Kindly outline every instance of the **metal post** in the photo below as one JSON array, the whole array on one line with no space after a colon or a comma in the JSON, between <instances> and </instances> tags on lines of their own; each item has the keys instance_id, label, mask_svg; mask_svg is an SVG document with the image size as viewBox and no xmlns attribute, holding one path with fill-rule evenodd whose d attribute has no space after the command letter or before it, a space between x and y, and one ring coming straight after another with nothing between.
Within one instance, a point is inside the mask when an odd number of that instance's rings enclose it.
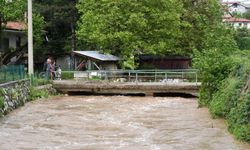
<instances>
[{"instance_id":1,"label":"metal post","mask_svg":"<svg viewBox=\"0 0 250 150\"><path fill-rule=\"evenodd\" d=\"M136 84L138 81L138 73L136 71Z\"/></svg>"},{"instance_id":2,"label":"metal post","mask_svg":"<svg viewBox=\"0 0 250 150\"><path fill-rule=\"evenodd\" d=\"M197 79L198 81L197 76L197 72L195 73L196 77L196 84L197 86L197 81L198 83Z\"/></svg>"},{"instance_id":3,"label":"metal post","mask_svg":"<svg viewBox=\"0 0 250 150\"><path fill-rule=\"evenodd\" d=\"M129 73L129 83L131 79L130 78L130 70Z\"/></svg>"},{"instance_id":4,"label":"metal post","mask_svg":"<svg viewBox=\"0 0 250 150\"><path fill-rule=\"evenodd\" d=\"M28 74L32 76L34 72L33 59L33 32L32 17L32 0L28 0Z\"/></svg>"},{"instance_id":5,"label":"metal post","mask_svg":"<svg viewBox=\"0 0 250 150\"><path fill-rule=\"evenodd\" d=\"M156 81L156 70L155 72L155 83Z\"/></svg>"}]
</instances>

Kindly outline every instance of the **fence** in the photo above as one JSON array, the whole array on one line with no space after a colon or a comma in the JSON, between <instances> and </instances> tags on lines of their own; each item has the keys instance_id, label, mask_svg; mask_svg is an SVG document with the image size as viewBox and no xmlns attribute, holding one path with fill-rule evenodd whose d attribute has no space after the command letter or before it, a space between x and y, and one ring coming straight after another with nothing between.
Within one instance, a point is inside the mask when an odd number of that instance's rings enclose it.
<instances>
[{"instance_id":1,"label":"fence","mask_svg":"<svg viewBox=\"0 0 250 150\"><path fill-rule=\"evenodd\" d=\"M0 83L3 83L11 81L21 80L25 78L25 69L24 71L25 66L23 65L7 65L9 66L4 66L0 67Z\"/></svg>"},{"instance_id":2,"label":"fence","mask_svg":"<svg viewBox=\"0 0 250 150\"><path fill-rule=\"evenodd\" d=\"M83 78L93 80L110 80L120 82L194 82L198 83L198 70L194 69L180 69L176 70L101 70L81 71L62 71L62 79L71 79L75 78L79 79Z\"/></svg>"},{"instance_id":3,"label":"fence","mask_svg":"<svg viewBox=\"0 0 250 150\"><path fill-rule=\"evenodd\" d=\"M121 80L129 82L197 82L198 78L198 70L192 69L179 69L175 70L113 70L109 71L105 70L95 71L86 71L88 78L99 77L100 79L111 80L115 80L119 81Z\"/></svg>"}]
</instances>

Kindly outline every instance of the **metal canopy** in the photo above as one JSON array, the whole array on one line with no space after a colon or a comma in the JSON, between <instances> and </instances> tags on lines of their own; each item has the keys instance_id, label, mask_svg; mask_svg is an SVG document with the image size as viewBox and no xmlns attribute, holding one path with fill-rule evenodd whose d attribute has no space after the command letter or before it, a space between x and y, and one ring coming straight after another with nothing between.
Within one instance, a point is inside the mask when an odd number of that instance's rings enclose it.
<instances>
[{"instance_id":1,"label":"metal canopy","mask_svg":"<svg viewBox=\"0 0 250 150\"><path fill-rule=\"evenodd\" d=\"M96 51L74 51L75 54L83 56L92 58L102 61L117 61L122 60L118 57L110 54L101 54L100 52Z\"/></svg>"}]
</instances>

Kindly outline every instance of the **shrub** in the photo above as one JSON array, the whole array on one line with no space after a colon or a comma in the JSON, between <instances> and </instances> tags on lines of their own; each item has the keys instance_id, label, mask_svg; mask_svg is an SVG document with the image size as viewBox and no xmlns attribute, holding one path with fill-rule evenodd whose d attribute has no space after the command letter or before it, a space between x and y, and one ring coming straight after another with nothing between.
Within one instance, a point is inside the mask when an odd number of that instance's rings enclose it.
<instances>
[{"instance_id":1,"label":"shrub","mask_svg":"<svg viewBox=\"0 0 250 150\"><path fill-rule=\"evenodd\" d=\"M74 79L74 73L72 72L62 72L62 79L66 80L69 79Z\"/></svg>"},{"instance_id":2,"label":"shrub","mask_svg":"<svg viewBox=\"0 0 250 150\"><path fill-rule=\"evenodd\" d=\"M50 83L52 81L48 80L39 78L33 78L32 85L35 86L45 85Z\"/></svg>"},{"instance_id":3,"label":"shrub","mask_svg":"<svg viewBox=\"0 0 250 150\"><path fill-rule=\"evenodd\" d=\"M0 97L0 110L3 109L4 109L4 99L1 95ZM1 110L0 112L1 114Z\"/></svg>"},{"instance_id":4,"label":"shrub","mask_svg":"<svg viewBox=\"0 0 250 150\"><path fill-rule=\"evenodd\" d=\"M35 87L31 87L30 90L29 99L30 101L41 98L48 98L49 96L49 92L46 90L42 90L38 89L40 90L33 88Z\"/></svg>"},{"instance_id":5,"label":"shrub","mask_svg":"<svg viewBox=\"0 0 250 150\"><path fill-rule=\"evenodd\" d=\"M243 140L249 142L250 142L250 62L249 60L250 56L250 52L245 51L234 53L231 57L231 59L233 66L228 76L223 79L219 85L218 83L218 90L213 92L209 91L211 95L211 99L206 99L207 104L211 113L215 117L222 117L227 120L228 124L229 131L235 135L237 139ZM203 93L207 94L208 91L205 91L205 87ZM208 84L213 84L211 80ZM204 102L204 100L201 101Z\"/></svg>"}]
</instances>

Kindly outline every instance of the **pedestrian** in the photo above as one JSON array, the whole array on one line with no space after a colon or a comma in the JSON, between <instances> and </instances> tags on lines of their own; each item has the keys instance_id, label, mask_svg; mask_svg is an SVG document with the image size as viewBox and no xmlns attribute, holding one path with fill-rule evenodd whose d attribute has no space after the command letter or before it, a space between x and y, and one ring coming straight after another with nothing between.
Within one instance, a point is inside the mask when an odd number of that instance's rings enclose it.
<instances>
[{"instance_id":1,"label":"pedestrian","mask_svg":"<svg viewBox=\"0 0 250 150\"><path fill-rule=\"evenodd\" d=\"M51 80L54 80L55 78L55 61L52 62L54 63L50 63L50 72Z\"/></svg>"},{"instance_id":2,"label":"pedestrian","mask_svg":"<svg viewBox=\"0 0 250 150\"><path fill-rule=\"evenodd\" d=\"M45 69L46 67L46 71L45 74L46 80L49 80L50 78L51 72L50 74L51 66L51 60L49 57L46 61L45 67L46 65Z\"/></svg>"},{"instance_id":3,"label":"pedestrian","mask_svg":"<svg viewBox=\"0 0 250 150\"><path fill-rule=\"evenodd\" d=\"M62 80L61 79L62 75L61 77L62 73L62 70L60 65L59 64L57 71L57 76L58 80Z\"/></svg>"}]
</instances>

